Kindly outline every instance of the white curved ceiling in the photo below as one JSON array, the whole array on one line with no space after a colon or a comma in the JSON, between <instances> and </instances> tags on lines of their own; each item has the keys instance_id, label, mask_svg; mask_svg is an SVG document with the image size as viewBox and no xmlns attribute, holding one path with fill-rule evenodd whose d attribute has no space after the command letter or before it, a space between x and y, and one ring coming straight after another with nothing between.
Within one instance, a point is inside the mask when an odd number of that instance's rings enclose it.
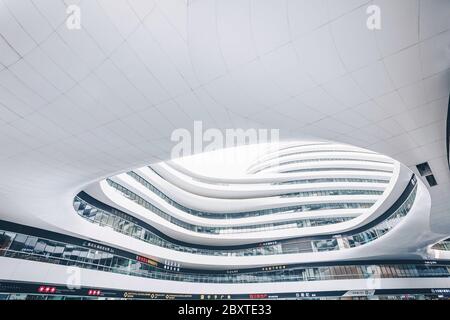
<instances>
[{"instance_id":1,"label":"white curved ceiling","mask_svg":"<svg viewBox=\"0 0 450 320\"><path fill-rule=\"evenodd\" d=\"M302 137L306 135L349 143L388 155L413 168L417 164L428 160L439 185L430 189L433 203L431 225L438 232L450 234L450 176L446 159L445 124L449 93L450 27L450 2L446 0L253 0L79 0L0 0L0 196L2 216L11 219L16 215L38 214L52 206L57 210L60 202L66 205L76 191L94 180L169 157L172 146L170 135L175 128L192 128L194 120L203 120L205 126L221 128L249 127L280 128L282 139ZM73 2L81 7L81 30L69 30L66 26L66 6ZM366 26L366 8L373 3L381 8L382 30L370 31Z\"/></svg>"}]
</instances>

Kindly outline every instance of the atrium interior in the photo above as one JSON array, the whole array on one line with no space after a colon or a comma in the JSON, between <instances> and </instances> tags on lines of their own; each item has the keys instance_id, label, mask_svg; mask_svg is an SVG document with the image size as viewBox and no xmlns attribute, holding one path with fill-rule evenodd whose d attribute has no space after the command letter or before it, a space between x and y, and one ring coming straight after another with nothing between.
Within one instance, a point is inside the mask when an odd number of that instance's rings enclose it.
<instances>
[{"instance_id":1,"label":"atrium interior","mask_svg":"<svg viewBox=\"0 0 450 320\"><path fill-rule=\"evenodd\" d=\"M0 300L233 300L237 299L342 300L450 299L450 0L0 0L0 273Z\"/></svg>"}]
</instances>

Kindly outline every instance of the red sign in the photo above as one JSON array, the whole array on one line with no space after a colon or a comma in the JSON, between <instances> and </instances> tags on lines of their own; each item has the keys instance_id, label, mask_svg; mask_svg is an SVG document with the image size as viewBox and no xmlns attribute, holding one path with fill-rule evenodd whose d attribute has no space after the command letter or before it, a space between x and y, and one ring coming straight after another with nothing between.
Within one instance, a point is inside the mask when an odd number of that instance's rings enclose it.
<instances>
[{"instance_id":1,"label":"red sign","mask_svg":"<svg viewBox=\"0 0 450 320\"><path fill-rule=\"evenodd\" d=\"M151 259L145 257L139 256L137 256L136 259L137 261L151 265L156 266L159 264L155 261Z\"/></svg>"},{"instance_id":2,"label":"red sign","mask_svg":"<svg viewBox=\"0 0 450 320\"><path fill-rule=\"evenodd\" d=\"M250 294L249 297L251 299L265 299L269 296L266 294Z\"/></svg>"},{"instance_id":3,"label":"red sign","mask_svg":"<svg viewBox=\"0 0 450 320\"><path fill-rule=\"evenodd\" d=\"M99 296L101 295L101 291L99 290L94 290L90 289L89 291L88 289L88 295L95 296Z\"/></svg>"},{"instance_id":4,"label":"red sign","mask_svg":"<svg viewBox=\"0 0 450 320\"><path fill-rule=\"evenodd\" d=\"M56 288L54 287L45 286L41 286L38 288L38 292L41 293L54 293L56 292Z\"/></svg>"}]
</instances>

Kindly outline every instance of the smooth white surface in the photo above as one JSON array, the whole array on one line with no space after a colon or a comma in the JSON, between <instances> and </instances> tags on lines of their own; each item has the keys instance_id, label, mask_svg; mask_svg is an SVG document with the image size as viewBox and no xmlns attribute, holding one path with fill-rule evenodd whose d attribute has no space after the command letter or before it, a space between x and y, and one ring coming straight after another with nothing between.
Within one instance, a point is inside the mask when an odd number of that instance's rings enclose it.
<instances>
[{"instance_id":1,"label":"smooth white surface","mask_svg":"<svg viewBox=\"0 0 450 320\"><path fill-rule=\"evenodd\" d=\"M131 1L81 1L82 30L70 31L65 28L65 5L63 1L0 0L0 177L0 218L84 237L97 237L95 228L74 214L72 203L74 195L91 183L124 171L168 159L174 143L169 139L173 130L180 127L191 129L194 120L203 120L208 127L225 128L280 128L283 141L311 136L351 144L388 155L416 171L415 165L428 160L438 183L431 189L431 214L421 216L420 223L410 230L430 232L414 240L421 243L450 236L450 177L446 155L445 128L449 89L450 2L445 0L319 1L315 0L197 1L151 1L144 8ZM365 28L366 19L365 8L370 4L380 5L382 12L382 30L370 32ZM126 238L111 234L110 242L125 246Z\"/></svg>"}]
</instances>

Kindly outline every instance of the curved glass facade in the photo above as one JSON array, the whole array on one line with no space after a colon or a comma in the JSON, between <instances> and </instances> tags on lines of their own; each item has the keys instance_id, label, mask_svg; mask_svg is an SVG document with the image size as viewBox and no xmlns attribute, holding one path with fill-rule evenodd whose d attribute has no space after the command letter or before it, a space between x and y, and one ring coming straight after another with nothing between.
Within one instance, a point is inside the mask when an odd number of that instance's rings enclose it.
<instances>
[{"instance_id":1,"label":"curved glass facade","mask_svg":"<svg viewBox=\"0 0 450 320\"><path fill-rule=\"evenodd\" d=\"M392 173L392 170L375 169L361 168L351 168L335 167L331 167L333 168L327 167L329 168L313 168L301 169L281 170L278 172L283 173L291 173L306 172L310 172L331 171L352 171L365 172L363 171L371 172Z\"/></svg>"},{"instance_id":2,"label":"curved glass facade","mask_svg":"<svg viewBox=\"0 0 450 320\"><path fill-rule=\"evenodd\" d=\"M355 261L351 262L345 261L331 263L298 265L278 265L259 268L220 271L208 270L187 269L178 267L170 267L154 260L135 255L129 252L102 245L85 240L68 237L62 241L36 235L32 235L0 229L0 256L18 259L23 259L95 270L162 280L187 282L210 283L252 283L275 282L331 280L377 278L397 278L450 277L450 261L441 261L433 263L425 261L383 261L373 262Z\"/></svg>"},{"instance_id":3,"label":"curved glass facade","mask_svg":"<svg viewBox=\"0 0 450 320\"><path fill-rule=\"evenodd\" d=\"M116 231L142 240L146 242L166 248L188 253L221 256L247 256L281 254L310 252L331 251L359 246L377 239L395 227L410 210L414 202L417 190L416 178L414 175L409 184L402 195L390 209L370 224L347 233L290 239L242 246L238 246L234 249L226 249L219 247L196 246L192 244L176 242L162 234L158 234L154 228L147 224L116 209L111 208L104 210L89 203L78 196L74 202L75 209L84 218L99 225L112 228Z\"/></svg>"},{"instance_id":4,"label":"curved glass facade","mask_svg":"<svg viewBox=\"0 0 450 320\"><path fill-rule=\"evenodd\" d=\"M177 226L196 232L212 234L237 233L253 231L261 231L261 227L263 231L281 229L284 224L288 228L303 228L310 222L319 225L326 225L332 223L330 219L326 218L320 219L307 219L309 222L304 219L294 221L273 223L262 226L257 225L237 227L209 227L190 224L172 216L155 206L127 188L113 181L108 179L108 184L119 192L124 196L148 210L154 213ZM370 203L343 203L319 204L301 205L284 208L268 209L251 212L256 216L266 214L283 212L288 213L314 210L337 209L345 209L368 208L372 205L374 201L366 201ZM232 213L234 218L243 216L247 217L249 212L243 213ZM212 214L217 218L221 214ZM205 215L213 215L206 212Z\"/></svg>"},{"instance_id":5,"label":"curved glass facade","mask_svg":"<svg viewBox=\"0 0 450 320\"><path fill-rule=\"evenodd\" d=\"M212 218L228 217L233 214L233 218L242 217L239 215L244 213L245 217L262 215L259 212L266 212L267 210L252 211L248 212L229 214L231 213L215 213L192 209L182 205L169 197L146 179L132 171L127 173L130 176L149 190L158 196L167 203L182 211L196 216ZM319 191L293 192L278 196L282 198L287 197L312 197L319 196L342 195L380 195L384 192L376 190L321 190ZM268 209L269 210L275 210L264 214L278 213L281 211L274 211L282 208ZM307 208L307 206L302 206Z\"/></svg>"},{"instance_id":6,"label":"curved glass facade","mask_svg":"<svg viewBox=\"0 0 450 320\"><path fill-rule=\"evenodd\" d=\"M314 191L296 192L284 194L280 196L281 198L300 197L305 197L326 196L349 195L379 195L383 194L383 191L375 190L350 190L346 189L348 190L320 190Z\"/></svg>"},{"instance_id":7,"label":"curved glass facade","mask_svg":"<svg viewBox=\"0 0 450 320\"><path fill-rule=\"evenodd\" d=\"M346 298L381 295L395 291L400 295L431 293L450 298L450 0L280 0L0 0L0 293L0 301L6 294L59 290L59 294L88 296L87 290L108 292L103 298L153 294L204 299L203 295L230 295L236 298L269 299L274 295L296 299L308 294ZM196 309L195 303L174 303L184 308L163 311L163 317L173 318L172 313L188 320L226 316L217 308ZM265 302L236 302L228 320L250 315L255 306ZM158 317L156 310L147 307L146 317ZM121 308L129 316L135 316L135 309ZM308 314L296 306L293 316ZM275 307L267 318L277 317Z\"/></svg>"},{"instance_id":8,"label":"curved glass facade","mask_svg":"<svg viewBox=\"0 0 450 320\"><path fill-rule=\"evenodd\" d=\"M436 250L449 251L450 251L450 238L443 241L439 242L432 246L432 249Z\"/></svg>"},{"instance_id":9,"label":"curved glass facade","mask_svg":"<svg viewBox=\"0 0 450 320\"><path fill-rule=\"evenodd\" d=\"M312 162L318 162L329 161L333 162L336 161L363 162L387 164L392 164L391 162L385 161L372 160L368 159L360 160L353 158L319 158L315 159L310 159L294 160L282 162L277 163L268 165L258 169L252 173L258 173L267 169L282 166L293 164L305 163Z\"/></svg>"},{"instance_id":10,"label":"curved glass facade","mask_svg":"<svg viewBox=\"0 0 450 320\"><path fill-rule=\"evenodd\" d=\"M323 153L349 153L362 154L375 155L376 153L368 151L356 150L350 150L335 148L336 149L315 150L301 151L297 151L280 154L268 157L265 158L256 162L252 167L254 167L259 164L278 158L281 158L289 156L298 155L308 154Z\"/></svg>"},{"instance_id":11,"label":"curved glass facade","mask_svg":"<svg viewBox=\"0 0 450 320\"><path fill-rule=\"evenodd\" d=\"M354 217L339 217L335 218L329 218L307 219L295 220L284 222L262 224L245 226L221 228L213 228L205 229L199 226L198 227L190 230L200 232L196 230L206 230L205 233L219 234L257 232L281 229L300 228L320 226L344 222L352 219ZM113 218L105 217L109 214L99 210L94 211L87 208L92 208L80 198L77 197L74 202L75 208L79 214L93 222L98 222L99 224L114 227L116 222Z\"/></svg>"},{"instance_id":12,"label":"curved glass facade","mask_svg":"<svg viewBox=\"0 0 450 320\"><path fill-rule=\"evenodd\" d=\"M215 213L196 210L184 207L186 212L196 216L217 219L223 219L242 218L280 213L288 213L318 210L343 209L347 209L370 208L375 201L373 200L345 203L334 203L312 204L299 205L252 211L228 213ZM115 189L119 191L122 195L148 209L166 219L166 215L174 219L176 219L159 209L150 203L127 188L109 179L107 179L108 184ZM181 210L182 206L177 203L166 196L164 200Z\"/></svg>"},{"instance_id":13,"label":"curved glass facade","mask_svg":"<svg viewBox=\"0 0 450 320\"><path fill-rule=\"evenodd\" d=\"M310 179L292 180L288 181L276 182L272 183L272 185L283 185L298 184L319 183L341 182L360 183L380 183L384 184L389 183L389 180L381 179L374 179L352 178L318 178L316 179Z\"/></svg>"}]
</instances>

